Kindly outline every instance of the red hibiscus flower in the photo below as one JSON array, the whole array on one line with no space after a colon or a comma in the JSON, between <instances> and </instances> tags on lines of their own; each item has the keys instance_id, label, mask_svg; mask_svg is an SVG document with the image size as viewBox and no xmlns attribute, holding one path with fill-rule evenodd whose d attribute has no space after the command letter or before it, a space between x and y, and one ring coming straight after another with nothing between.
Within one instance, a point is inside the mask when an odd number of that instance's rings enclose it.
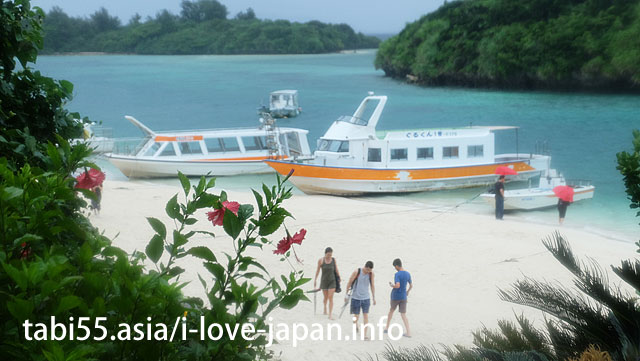
<instances>
[{"instance_id":1,"label":"red hibiscus flower","mask_svg":"<svg viewBox=\"0 0 640 361\"><path fill-rule=\"evenodd\" d=\"M307 231L305 229L301 229L301 230L292 237L291 236L292 242L293 243L298 244L300 245L305 236Z\"/></svg>"},{"instance_id":2,"label":"red hibiscus flower","mask_svg":"<svg viewBox=\"0 0 640 361\"><path fill-rule=\"evenodd\" d=\"M214 226L222 226L223 222L224 214L227 209L233 213L237 216L240 205L238 202L223 201L222 208L216 209L212 212L207 212L208 220L212 222Z\"/></svg>"},{"instance_id":3,"label":"red hibiscus flower","mask_svg":"<svg viewBox=\"0 0 640 361\"><path fill-rule=\"evenodd\" d=\"M291 248L293 244L301 244L306 234L306 229L302 229L292 237L291 237L287 231L287 237L280 240L276 247L277 249L272 252L275 254L284 254Z\"/></svg>"},{"instance_id":4,"label":"red hibiscus flower","mask_svg":"<svg viewBox=\"0 0 640 361\"><path fill-rule=\"evenodd\" d=\"M21 248L20 259L25 259L29 257L31 253L31 247L25 242L24 241L21 245Z\"/></svg>"}]
</instances>

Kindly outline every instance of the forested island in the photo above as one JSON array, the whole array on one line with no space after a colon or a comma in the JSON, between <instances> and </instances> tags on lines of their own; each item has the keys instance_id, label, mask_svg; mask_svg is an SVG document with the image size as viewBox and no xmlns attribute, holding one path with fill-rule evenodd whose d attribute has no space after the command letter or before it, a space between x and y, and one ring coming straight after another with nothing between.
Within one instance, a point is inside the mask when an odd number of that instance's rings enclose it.
<instances>
[{"instance_id":1,"label":"forested island","mask_svg":"<svg viewBox=\"0 0 640 361\"><path fill-rule=\"evenodd\" d=\"M401 33L381 43L375 62L376 69L382 69L389 76L427 85L458 85L462 86L536 89L575 89L636 91L640 89L640 0L460 0L446 3L437 10L406 26Z\"/></svg>"},{"instance_id":2,"label":"forested island","mask_svg":"<svg viewBox=\"0 0 640 361\"><path fill-rule=\"evenodd\" d=\"M60 7L55 7L46 14L43 25L44 33L44 43L43 54L89 52L144 54L282 54L325 53L356 49L377 48L380 42L378 38L357 33L347 24L327 24L316 21L304 23L291 22L286 20L259 20L251 8L239 13L229 20L226 6L215 0L198 0L181 2L181 14L176 15L164 10L143 20L139 14L132 17L126 25L121 24L120 19L109 14L103 7L88 17L69 17Z\"/></svg>"}]
</instances>

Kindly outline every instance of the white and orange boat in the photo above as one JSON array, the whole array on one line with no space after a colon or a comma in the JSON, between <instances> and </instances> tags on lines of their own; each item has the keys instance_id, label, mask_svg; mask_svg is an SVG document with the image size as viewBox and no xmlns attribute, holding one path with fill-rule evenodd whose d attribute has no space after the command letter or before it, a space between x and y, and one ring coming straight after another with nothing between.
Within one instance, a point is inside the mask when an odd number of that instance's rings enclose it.
<instances>
[{"instance_id":1,"label":"white and orange boat","mask_svg":"<svg viewBox=\"0 0 640 361\"><path fill-rule=\"evenodd\" d=\"M124 116L144 133L144 138L132 149L119 150L117 142L114 152L105 154L109 161L118 168L128 177L146 178L151 177L175 177L179 171L188 176L197 176L209 174L219 176L272 172L271 168L262 161L266 159L297 159L301 157L309 157L311 153L307 138L307 130L292 128L277 128L272 118L261 119L262 126L255 128L244 128L154 132L132 116Z\"/></svg>"},{"instance_id":2,"label":"white and orange boat","mask_svg":"<svg viewBox=\"0 0 640 361\"><path fill-rule=\"evenodd\" d=\"M280 174L285 175L294 170L290 181L303 192L311 194L354 195L377 193L413 192L489 185L496 181L495 169L499 166L509 166L519 173L510 180L526 180L540 175L542 170L548 168L549 156L528 154L495 154L494 131L518 128L510 126L473 126L461 128L447 128L386 131L375 131L387 100L387 96L375 96L371 93L363 101L352 116L343 116L334 122L318 143L318 147L311 161L299 162L288 160L264 160Z\"/></svg>"}]
</instances>

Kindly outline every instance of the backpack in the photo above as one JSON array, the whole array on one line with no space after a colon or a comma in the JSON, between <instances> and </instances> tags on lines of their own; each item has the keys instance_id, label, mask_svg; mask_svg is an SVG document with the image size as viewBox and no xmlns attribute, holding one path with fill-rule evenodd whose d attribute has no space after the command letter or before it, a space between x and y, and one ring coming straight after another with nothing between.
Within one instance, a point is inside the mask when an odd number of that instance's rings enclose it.
<instances>
[{"instance_id":1,"label":"backpack","mask_svg":"<svg viewBox=\"0 0 640 361\"><path fill-rule=\"evenodd\" d=\"M355 288L358 282L358 279L361 272L361 268L358 268L356 277L352 285L351 286L351 290L352 292ZM370 286L372 282L371 280L371 275L369 280L370 282Z\"/></svg>"}]
</instances>

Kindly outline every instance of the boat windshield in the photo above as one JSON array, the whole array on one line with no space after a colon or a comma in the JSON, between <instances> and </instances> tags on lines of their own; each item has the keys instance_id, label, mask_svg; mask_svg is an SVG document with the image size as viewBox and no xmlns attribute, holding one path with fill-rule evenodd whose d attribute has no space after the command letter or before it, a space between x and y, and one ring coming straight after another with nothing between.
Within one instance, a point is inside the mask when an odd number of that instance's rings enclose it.
<instances>
[{"instance_id":1,"label":"boat windshield","mask_svg":"<svg viewBox=\"0 0 640 361\"><path fill-rule=\"evenodd\" d=\"M319 142L318 149L319 151L340 152L349 152L349 141L334 140L322 139Z\"/></svg>"},{"instance_id":2,"label":"boat windshield","mask_svg":"<svg viewBox=\"0 0 640 361\"><path fill-rule=\"evenodd\" d=\"M368 124L368 120L367 120L352 116L341 116L336 120L339 121L345 122L357 125L365 126Z\"/></svg>"}]
</instances>

